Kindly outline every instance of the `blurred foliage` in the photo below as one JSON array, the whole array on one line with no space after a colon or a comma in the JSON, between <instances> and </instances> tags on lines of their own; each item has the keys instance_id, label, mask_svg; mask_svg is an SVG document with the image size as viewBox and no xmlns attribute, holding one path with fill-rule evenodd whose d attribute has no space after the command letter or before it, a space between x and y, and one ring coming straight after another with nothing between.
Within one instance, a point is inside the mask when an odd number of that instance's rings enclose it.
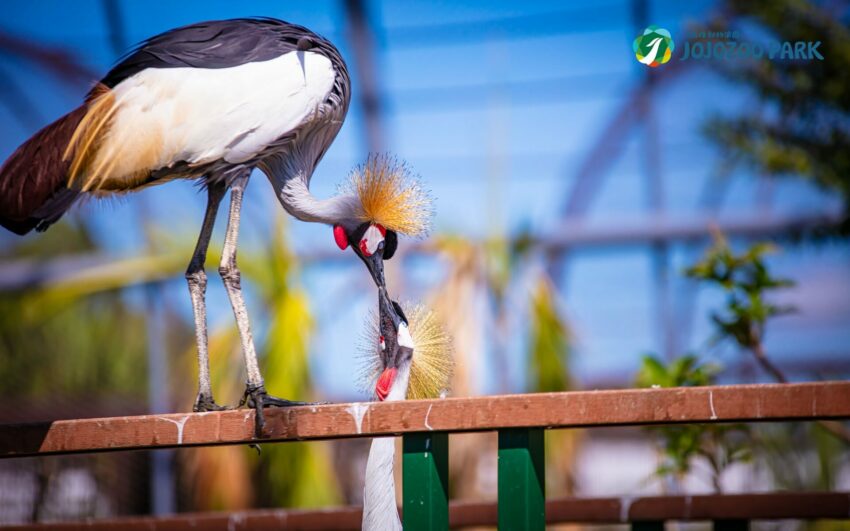
<instances>
[{"instance_id":1,"label":"blurred foliage","mask_svg":"<svg viewBox=\"0 0 850 531\"><path fill-rule=\"evenodd\" d=\"M839 440L848 441L847 431L842 425L832 422L792 424L767 429L735 425L709 425L652 427L648 429L660 435L663 459L656 472L660 476L680 477L689 472L700 457L709 465L715 490L720 492L722 471L735 462L757 459L773 473L777 484L797 488L813 485L811 478L818 478L822 485L834 485L834 471L847 455ZM768 357L764 347L764 334L769 318L789 312L790 308L777 306L767 301L766 296L773 290L793 285L790 281L772 276L766 264L765 255L776 250L771 245L758 242L739 254L733 252L724 238L719 235L702 260L686 270L686 274L708 286L720 287L727 295L723 310L711 315L717 329L716 341L731 340L744 352L749 352L764 370L777 382L788 381L783 373ZM645 357L636 382L641 387L701 386L714 384L719 371L717 367L701 364L698 355L691 354L673 360L667 364L651 356ZM799 466L786 466L791 447L800 455ZM828 442L821 439L827 431L834 437ZM816 457L815 466L804 456ZM811 441L815 441L815 450L811 449Z\"/></svg>"},{"instance_id":2,"label":"blurred foliage","mask_svg":"<svg viewBox=\"0 0 850 531\"><path fill-rule=\"evenodd\" d=\"M569 331L556 306L556 290L547 277L540 277L533 287L530 298L530 314L529 325L530 329L529 348L530 353L529 380L528 388L537 392L553 392L564 391L570 389L568 364L570 349L570 338Z\"/></svg>"},{"instance_id":3,"label":"blurred foliage","mask_svg":"<svg viewBox=\"0 0 850 531\"><path fill-rule=\"evenodd\" d=\"M461 237L444 235L431 239L430 246L448 263L447 274L430 298L429 304L444 318L453 339L456 354L452 393L455 397L475 394L475 378L484 370L481 356L488 341L492 339L497 392L508 392L519 383L526 392L564 391L572 388L569 367L572 337L565 318L558 307L558 293L550 278L539 269L530 236L511 240L496 236L478 244ZM494 496L496 487L489 467L496 464L496 434L475 434L459 434L451 440L450 474L451 498L480 499ZM575 486L575 460L581 436L580 430L553 430L546 433L547 494L556 495L573 494ZM521 382L512 381L508 354L508 342L518 336L526 338L527 369ZM484 341L482 331L488 332L493 331ZM519 314L518 320L509 318Z\"/></svg>"},{"instance_id":4,"label":"blurred foliage","mask_svg":"<svg viewBox=\"0 0 850 531\"><path fill-rule=\"evenodd\" d=\"M73 397L91 400L100 397L103 402L132 398L144 400L147 382L137 376L146 372L146 317L143 311L127 303L121 293L116 291L100 292L90 297L64 300L45 299L39 306L31 306L33 291L5 292L0 299L0 394L20 407L25 400L54 398L58 404ZM46 237L26 240L6 248L4 254L20 258L37 259L94 251L96 247L85 225L58 224Z\"/></svg>"},{"instance_id":5,"label":"blurred foliage","mask_svg":"<svg viewBox=\"0 0 850 531\"><path fill-rule=\"evenodd\" d=\"M764 425L753 431L754 443L759 449L757 458L771 474L775 488L782 490L801 491L828 491L840 489L839 474L843 467L850 459L846 445L819 424L815 423L783 423Z\"/></svg>"},{"instance_id":6,"label":"blurred foliage","mask_svg":"<svg viewBox=\"0 0 850 531\"><path fill-rule=\"evenodd\" d=\"M782 307L769 303L764 296L771 290L792 286L793 281L772 277L765 264L764 257L767 253L775 252L775 247L766 243L758 243L752 246L741 254L734 254L725 239L718 235L713 245L702 260L686 270L686 275L707 284L720 287L728 294L723 312L712 313L712 318L718 329L718 339L730 338L743 348L751 350L760 350L764 334L764 329L768 318L794 311L789 307Z\"/></svg>"},{"instance_id":7,"label":"blurred foliage","mask_svg":"<svg viewBox=\"0 0 850 531\"><path fill-rule=\"evenodd\" d=\"M665 365L660 359L650 355L645 355L642 360L642 364L638 374L636 384L640 387L683 387L712 385L720 369L717 365L700 364L695 355L688 355L672 360L669 365Z\"/></svg>"},{"instance_id":8,"label":"blurred foliage","mask_svg":"<svg viewBox=\"0 0 850 531\"><path fill-rule=\"evenodd\" d=\"M573 386L569 368L571 348L571 336L570 331L557 305L557 289L547 275L541 273L532 285L529 300L528 339L529 359L527 389L536 392L557 392L571 390ZM581 432L577 430L552 430L545 433L545 452L547 464L546 492L552 495L574 495L576 486L575 469L575 461L581 438Z\"/></svg>"},{"instance_id":9,"label":"blurred foliage","mask_svg":"<svg viewBox=\"0 0 850 531\"><path fill-rule=\"evenodd\" d=\"M764 333L769 318L789 312L790 308L776 306L765 299L769 291L793 285L789 280L773 277L765 261L765 255L776 250L772 245L758 242L739 254L734 253L725 239L719 233L703 259L685 271L686 275L707 285L721 288L727 295L722 311L714 312L711 317L717 328L715 341L732 340L742 351L751 353L760 366L777 381L786 382L785 376L768 357L764 347ZM648 429L660 434L664 457L656 472L660 476L672 476L680 478L691 470L697 458L703 458L710 466L715 490L720 491L720 480L724 469L735 462L753 460L753 452L757 451L759 460L775 473L778 485L794 483L783 478L793 467L778 467L779 459L786 460L792 435L803 430L811 440L818 441L814 430L827 430L840 438L845 438L845 428L835 423L790 425L769 430L748 428L740 425L706 425L653 427ZM641 387L663 387L712 385L720 371L717 367L701 364L697 355L691 354L673 360L667 364L650 356L645 357L636 382ZM832 446L818 445L816 452L821 479L829 483L827 470L846 455ZM796 446L810 453L806 444Z\"/></svg>"},{"instance_id":10,"label":"blurred foliage","mask_svg":"<svg viewBox=\"0 0 850 531\"><path fill-rule=\"evenodd\" d=\"M286 244L283 217L278 213L278 221L266 252L240 266L252 280L252 284L262 301L268 321L268 331L258 344L258 352L264 353L263 362L266 387L273 395L303 400L314 399L309 369L309 343L313 330L313 321L306 294L293 280L297 274L297 261ZM259 504L272 507L322 507L341 503L341 495L333 470L329 442L312 442L306 443L277 444L264 446L257 472L269 489L260 493Z\"/></svg>"},{"instance_id":11,"label":"blurred foliage","mask_svg":"<svg viewBox=\"0 0 850 531\"><path fill-rule=\"evenodd\" d=\"M88 267L63 275L60 280L15 293L5 293L0 300L0 392L23 399L34 396L62 402L73 396L87 398L96 395L106 402L120 396L134 400L136 413L147 408L147 367L148 317L144 304L130 303L133 286L156 286L178 278L179 286L195 240L170 233L156 238L158 245L136 256ZM256 451L245 447L207 448L181 453L180 465L186 473L177 473L184 491L183 510L238 509L254 506L315 507L339 503L340 495L327 442L265 445L259 458ZM305 292L297 284L297 262L286 245L283 220L279 217L273 233L259 251L240 249L239 260L244 289L250 292L252 323L267 390L279 397L312 399L308 351L313 324ZM182 353L170 369L176 410L187 410L197 390L197 359L192 324L185 315L175 316L159 291L156 303L163 306L167 318L162 342L167 351ZM236 324L232 318L209 330L211 373L217 400L236 402L244 390L244 365ZM5 249L10 256L67 259L81 252L94 257L98 246L84 227L61 223L39 238L23 240L19 247ZM215 265L219 252L211 247L207 266ZM69 411L73 416L85 416L85 411ZM218 276L209 272L211 287Z\"/></svg>"},{"instance_id":12,"label":"blurred foliage","mask_svg":"<svg viewBox=\"0 0 850 531\"><path fill-rule=\"evenodd\" d=\"M844 217L838 228L844 235L850 234L850 104L850 31L846 4L840 2L823 4L801 0L726 0L724 8L724 20L713 24L709 29L726 30L726 16L736 19L742 40L761 41L762 34L779 41L819 41L824 60L771 60L766 56L758 60L715 61L714 65L728 78L752 88L765 105L747 115L733 118L718 116L708 122L705 129L708 135L732 157L768 175L805 177L824 188L839 193L844 199Z\"/></svg>"},{"instance_id":13,"label":"blurred foliage","mask_svg":"<svg viewBox=\"0 0 850 531\"><path fill-rule=\"evenodd\" d=\"M702 459L709 466L712 486L716 492L721 493L721 477L726 469L734 463L750 461L752 455L748 436L750 432L748 426L740 424L724 425L709 425L652 426L645 429L658 435L663 446L663 457L655 472L660 477L673 476L679 479L691 472L698 459ZM696 356L688 355L677 358L666 365L656 357L646 355L637 377L637 386L642 387L683 387L713 385L719 370L718 366L700 364Z\"/></svg>"},{"instance_id":14,"label":"blurred foliage","mask_svg":"<svg viewBox=\"0 0 850 531\"><path fill-rule=\"evenodd\" d=\"M341 496L332 465L329 442L265 444L259 456L255 450L246 447L220 448L202 448L185 455L184 463L193 481L193 507L199 510L233 510L251 506L272 507L318 507L339 504ZM306 294L297 282L298 273L297 260L287 246L284 217L278 215L271 235L259 251L240 249L238 263L244 279L243 289L251 291L250 301L259 303L259 311L250 311L252 328L266 389L275 396L303 400L314 399L309 368L309 346L313 323ZM210 330L210 368L214 395L219 403L238 401L244 391L245 373L240 340L234 319L224 319L222 326ZM184 374L196 374L196 350L193 342L186 346ZM183 388L182 403L190 404L194 398L196 387ZM213 263L214 257L210 256L207 263Z\"/></svg>"}]
</instances>

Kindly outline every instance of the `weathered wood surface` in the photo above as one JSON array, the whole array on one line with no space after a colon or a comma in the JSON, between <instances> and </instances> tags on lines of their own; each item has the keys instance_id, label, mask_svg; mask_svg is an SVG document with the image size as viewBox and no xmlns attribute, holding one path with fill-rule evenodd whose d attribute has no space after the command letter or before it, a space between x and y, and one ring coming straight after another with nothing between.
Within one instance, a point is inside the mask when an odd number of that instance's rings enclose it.
<instances>
[{"instance_id":1,"label":"weathered wood surface","mask_svg":"<svg viewBox=\"0 0 850 531\"><path fill-rule=\"evenodd\" d=\"M546 502L546 523L610 524L640 521L662 521L666 520L695 521L745 519L756 520L798 519L802 520L825 519L850 520L850 493L786 493L763 494L670 496L634 498L567 498L551 499ZM4 528L10 531L91 531L101 529L119 529L127 531L178 531L202 529L212 531L232 531L277 529L296 530L360 530L361 509L357 507L341 507L314 511L292 510L261 510L226 513L191 513L158 518L152 517L139 517L19 526ZM495 502L451 502L450 507L450 527L494 526L497 522L497 507Z\"/></svg>"},{"instance_id":2,"label":"weathered wood surface","mask_svg":"<svg viewBox=\"0 0 850 531\"><path fill-rule=\"evenodd\" d=\"M822 382L816 383L719 386L710 387L566 392L377 403L331 404L266 410L265 438L254 439L254 414L253 410L153 415L73 420L0 426L0 457L8 457L131 449L141 449L390 435L430 431L465 432L527 427L559 428L663 424L836 419L850 419L850 382Z\"/></svg>"}]
</instances>

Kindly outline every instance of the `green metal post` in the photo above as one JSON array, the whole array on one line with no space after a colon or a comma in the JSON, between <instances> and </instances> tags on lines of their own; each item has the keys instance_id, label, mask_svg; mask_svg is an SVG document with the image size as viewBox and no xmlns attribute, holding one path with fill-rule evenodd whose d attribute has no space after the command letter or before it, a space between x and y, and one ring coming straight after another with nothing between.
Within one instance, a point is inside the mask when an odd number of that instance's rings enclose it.
<instances>
[{"instance_id":1,"label":"green metal post","mask_svg":"<svg viewBox=\"0 0 850 531\"><path fill-rule=\"evenodd\" d=\"M410 433L403 437L403 526L406 531L433 531L449 529L448 512L448 433Z\"/></svg>"},{"instance_id":2,"label":"green metal post","mask_svg":"<svg viewBox=\"0 0 850 531\"><path fill-rule=\"evenodd\" d=\"M498 458L498 526L500 530L545 530L545 495L544 430L535 428L529 429L512 429L500 430L498 434L499 453Z\"/></svg>"}]
</instances>

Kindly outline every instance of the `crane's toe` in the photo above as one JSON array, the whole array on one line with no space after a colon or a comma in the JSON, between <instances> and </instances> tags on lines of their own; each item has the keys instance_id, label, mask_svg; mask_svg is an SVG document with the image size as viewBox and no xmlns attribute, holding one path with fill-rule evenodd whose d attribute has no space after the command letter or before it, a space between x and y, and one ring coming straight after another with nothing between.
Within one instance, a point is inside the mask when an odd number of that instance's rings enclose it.
<instances>
[{"instance_id":1,"label":"crane's toe","mask_svg":"<svg viewBox=\"0 0 850 531\"><path fill-rule=\"evenodd\" d=\"M205 395L199 393L194 404L193 409L194 413L195 412L222 411L230 408L216 404L211 396Z\"/></svg>"},{"instance_id":2,"label":"crane's toe","mask_svg":"<svg viewBox=\"0 0 850 531\"><path fill-rule=\"evenodd\" d=\"M299 401L293 401L272 396L268 394L263 385L257 386L248 385L239 406L246 406L256 410L255 419L255 436L259 438L263 435L263 429L265 422L263 408L270 407L285 407L311 405L315 405L318 403Z\"/></svg>"}]
</instances>

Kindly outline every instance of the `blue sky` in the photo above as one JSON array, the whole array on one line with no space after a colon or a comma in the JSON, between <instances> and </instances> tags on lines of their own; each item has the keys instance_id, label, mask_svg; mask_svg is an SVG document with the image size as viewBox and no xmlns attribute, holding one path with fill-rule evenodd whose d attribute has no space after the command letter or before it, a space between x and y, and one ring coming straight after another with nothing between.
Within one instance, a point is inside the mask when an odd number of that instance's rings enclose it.
<instances>
[{"instance_id":1,"label":"blue sky","mask_svg":"<svg viewBox=\"0 0 850 531\"><path fill-rule=\"evenodd\" d=\"M630 50L636 33L628 1L592 2L472 3L424 2L369 2L370 15L377 26L379 81L385 96L386 149L409 161L436 197L436 230L476 238L523 229L545 235L557 230L560 210L580 164L644 73ZM571 258L560 302L578 337L574 369L587 382L628 379L643 352L660 350L652 284L651 253L644 247L578 250ZM685 74L654 97L660 136L666 215L672 220L695 215L704 185L720 163L718 151L700 135L701 123L714 113L735 114L753 103L753 96L702 69ZM800 282L786 297L801 307L799 316L779 319L771 329L768 348L779 358L830 359L846 356L850 342L850 282L847 245L794 247L771 260L779 272ZM352 254L350 267L324 266L308 269L304 277L320 325L313 351L322 353L322 362L312 363L321 386L337 397L353 393L350 337L374 299ZM331 38L353 66L340 2L119 1L129 43L167 29L200 20L252 15L272 16L305 25ZM68 50L95 71L104 73L117 57L107 34L102 2L91 0L77 2L9 0L4 3L0 30ZM117 256L131 254L140 240L136 213L141 203L160 223L192 238L200 225L204 200L190 183L173 183L121 201L84 207L82 214L95 218L99 237ZM641 131L634 132L623 153L617 155L587 215L589 223L627 225L647 217ZM78 105L87 87L64 84L40 68L3 54L0 69L26 90L44 124ZM313 177L313 192L320 196L332 195L349 170L366 157L362 122L355 92L353 108L340 135ZM249 185L242 245L256 245L278 207L264 176L256 174ZM838 203L806 183L788 179L774 184L772 209L779 213L820 212ZM649 20L680 37L688 23L705 21L712 2L650 1ZM745 169L737 170L719 215L751 214L757 209L758 181ZM334 249L330 228L292 222L290 237L299 252ZM0 159L33 133L33 124L21 124L7 106L0 105ZM700 292L689 346L701 346L711 332L703 316L720 302L716 294ZM418 296L439 278L439 264L423 263L410 273L405 289ZM677 273L696 256L690 249L673 246L670 271ZM173 281L173 298L188 321L191 311L180 279ZM211 307L228 309L222 290L211 281ZM521 374L524 361L519 344L512 348L512 365ZM482 378L482 390L493 390L492 366ZM231 318L227 311L216 311L213 322ZM340 311L339 296L351 301ZM455 25L476 22L475 28ZM0 245L12 240L2 234Z\"/></svg>"}]
</instances>

